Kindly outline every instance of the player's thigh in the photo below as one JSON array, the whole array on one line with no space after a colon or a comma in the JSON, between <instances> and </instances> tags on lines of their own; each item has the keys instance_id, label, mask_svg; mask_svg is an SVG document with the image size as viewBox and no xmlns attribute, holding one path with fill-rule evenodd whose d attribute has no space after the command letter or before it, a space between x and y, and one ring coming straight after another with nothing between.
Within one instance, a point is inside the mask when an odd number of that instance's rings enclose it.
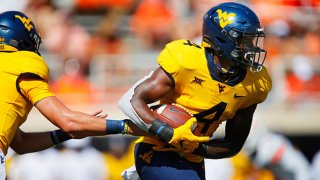
<instances>
[{"instance_id":1,"label":"player's thigh","mask_svg":"<svg viewBox=\"0 0 320 180\"><path fill-rule=\"evenodd\" d=\"M189 163L182 158L176 153L172 152L165 152L155 151L152 149L152 145L142 143L136 144L135 153L135 163L137 171L139 175L142 180L147 180L151 179L156 180L170 180L187 179L191 180L204 179L204 170L196 167L191 163ZM203 164L199 164L199 167L203 167ZM199 175L203 177L201 179Z\"/></svg>"}]
</instances>

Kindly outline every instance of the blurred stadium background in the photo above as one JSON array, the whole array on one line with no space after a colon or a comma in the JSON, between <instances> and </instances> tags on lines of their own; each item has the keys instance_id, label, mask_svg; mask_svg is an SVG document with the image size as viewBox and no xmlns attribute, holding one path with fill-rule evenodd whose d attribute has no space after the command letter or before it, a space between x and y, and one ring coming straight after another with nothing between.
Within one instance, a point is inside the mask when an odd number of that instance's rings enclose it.
<instances>
[{"instance_id":1,"label":"blurred stadium background","mask_svg":"<svg viewBox=\"0 0 320 180\"><path fill-rule=\"evenodd\" d=\"M201 35L202 15L213 5L228 1L215 0L80 0L1 0L0 11L15 10L21 10L34 20L43 41L41 53L51 69L50 74L50 83L54 92L71 108L89 113L101 108L112 118L116 119L125 117L117 108L117 102L120 97L135 81L139 79L157 66L156 60L158 54L165 44L173 40L180 39L198 40ZM297 150L301 151L310 164L311 169L316 166L315 156L320 148L320 45L320 0L244 0L238 1L248 5L259 15L266 32L265 47L268 51L266 64L273 80L273 89L266 102L258 107L255 118L262 122L273 132L281 134L288 138ZM11 152L8 159L8 179L121 179L120 175L121 171L133 165L132 148L131 143L134 137L114 136L109 138L93 138L81 141L67 143L47 151L19 156ZM42 131L54 129L37 110L33 110L23 128L27 131ZM250 172L246 172L245 176L250 176Z\"/></svg>"}]
</instances>

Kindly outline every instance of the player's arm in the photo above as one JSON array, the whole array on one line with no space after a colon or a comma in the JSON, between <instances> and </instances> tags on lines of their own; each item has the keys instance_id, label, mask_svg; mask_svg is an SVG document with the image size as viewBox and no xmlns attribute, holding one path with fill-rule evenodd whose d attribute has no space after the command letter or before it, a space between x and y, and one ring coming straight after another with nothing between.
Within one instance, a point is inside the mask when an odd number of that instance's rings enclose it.
<instances>
[{"instance_id":1,"label":"player's arm","mask_svg":"<svg viewBox=\"0 0 320 180\"><path fill-rule=\"evenodd\" d=\"M55 145L51 139L50 134L52 132L37 132L27 133L18 128L12 141L10 145L11 148L18 154L22 154L39 151L52 147Z\"/></svg>"},{"instance_id":2,"label":"player's arm","mask_svg":"<svg viewBox=\"0 0 320 180\"><path fill-rule=\"evenodd\" d=\"M199 148L195 150L194 154L202 155L206 158L213 159L218 159L231 157L235 155L240 151L243 146L250 131L253 115L257 105L255 104L244 109L238 110L234 118L229 120L227 120L225 130L225 137L221 139L217 138L218 139L213 139L206 143L202 144Z\"/></svg>"},{"instance_id":3,"label":"player's arm","mask_svg":"<svg viewBox=\"0 0 320 180\"><path fill-rule=\"evenodd\" d=\"M153 120L155 120L155 117L147 104L149 104L157 101L166 94L173 90L174 86L174 83L169 77L163 69L159 67L152 75L151 77L147 79L137 87L136 88L134 92L135 92L131 100L131 103L135 111L142 120L148 124L152 124Z\"/></svg>"},{"instance_id":4,"label":"player's arm","mask_svg":"<svg viewBox=\"0 0 320 180\"><path fill-rule=\"evenodd\" d=\"M153 114L148 105L150 103L156 102L158 100L166 94L173 90L174 83L169 77L163 69L159 66L153 73L137 82L131 89L122 96L119 102L119 106L124 113L129 116L130 119L141 129L147 132L152 123L156 118Z\"/></svg>"},{"instance_id":5,"label":"player's arm","mask_svg":"<svg viewBox=\"0 0 320 180\"><path fill-rule=\"evenodd\" d=\"M61 130L57 130L45 132L25 132L18 128L13 139L12 140L10 146L16 153L21 154L35 152L47 149L70 139L71 139L71 136ZM96 112L91 115L94 116L98 116L102 118L104 118L108 115L104 114L101 114L101 110Z\"/></svg>"},{"instance_id":6,"label":"player's arm","mask_svg":"<svg viewBox=\"0 0 320 180\"><path fill-rule=\"evenodd\" d=\"M105 118L97 117L80 112L71 110L65 105L55 96L49 96L37 102L35 106L50 122L58 127L68 134L73 138L81 138L89 136L101 136L107 134L106 122Z\"/></svg>"},{"instance_id":7,"label":"player's arm","mask_svg":"<svg viewBox=\"0 0 320 180\"><path fill-rule=\"evenodd\" d=\"M32 76L27 76L19 79L18 83L21 94L31 102L32 102L37 109L53 124L58 127L64 132L68 134L73 138L81 138L89 136L98 136L102 135L118 133L122 133L125 127L124 121L108 121L109 123L101 116L94 116L80 112L71 110L58 99L50 90L48 83L40 78Z\"/></svg>"},{"instance_id":8,"label":"player's arm","mask_svg":"<svg viewBox=\"0 0 320 180\"><path fill-rule=\"evenodd\" d=\"M155 102L168 93L174 89L174 83L173 79L166 71L159 67L150 76L146 78L140 83L136 85L124 95L121 99L119 103L120 108L133 120L138 127L146 132L148 132L152 135L155 135L164 141L169 143L176 147L181 147L180 141L183 140L195 142L207 142L209 139L209 137L200 137L196 136L192 133L191 128L196 121L196 119L192 118L186 123L178 128L174 129L155 117L149 107L148 104Z\"/></svg>"}]
</instances>

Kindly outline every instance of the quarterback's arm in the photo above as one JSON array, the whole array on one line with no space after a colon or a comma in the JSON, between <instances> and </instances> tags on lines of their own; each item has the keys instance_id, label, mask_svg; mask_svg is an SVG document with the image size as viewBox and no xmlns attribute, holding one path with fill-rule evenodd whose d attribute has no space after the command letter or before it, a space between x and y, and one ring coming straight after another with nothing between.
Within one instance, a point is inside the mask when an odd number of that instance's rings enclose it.
<instances>
[{"instance_id":1,"label":"quarterback's arm","mask_svg":"<svg viewBox=\"0 0 320 180\"><path fill-rule=\"evenodd\" d=\"M10 146L17 154L22 154L35 152L43 150L50 148L71 138L68 134L60 130L56 130L47 132L25 132L18 128L13 139L12 140ZM98 116L104 118L108 116L105 114L101 114L102 111L98 111L94 113L93 112L92 116Z\"/></svg>"},{"instance_id":2,"label":"quarterback's arm","mask_svg":"<svg viewBox=\"0 0 320 180\"><path fill-rule=\"evenodd\" d=\"M102 118L71 110L60 101L50 90L48 83L40 78L35 78L32 76L27 76L19 79L18 83L21 94L31 102L51 123L55 125L74 138L82 138L88 136L92 136L107 135L106 119Z\"/></svg>"},{"instance_id":3,"label":"quarterback's arm","mask_svg":"<svg viewBox=\"0 0 320 180\"><path fill-rule=\"evenodd\" d=\"M18 128L12 141L10 145L11 148L18 154L22 154L34 152L44 150L48 148L52 147L55 145L51 139L50 132L29 132L27 133Z\"/></svg>"},{"instance_id":4,"label":"quarterback's arm","mask_svg":"<svg viewBox=\"0 0 320 180\"><path fill-rule=\"evenodd\" d=\"M255 104L244 109L238 110L234 118L229 120L227 120L225 130L225 137L221 139L213 139L206 143L202 144L199 148L195 150L194 154L202 155L206 158L213 159L218 159L231 157L235 155L240 151L243 146L250 131L253 115L257 105Z\"/></svg>"},{"instance_id":5,"label":"quarterback's arm","mask_svg":"<svg viewBox=\"0 0 320 180\"><path fill-rule=\"evenodd\" d=\"M53 96L49 96L37 102L35 106L50 122L58 127L68 134L73 138L81 138L89 136L99 136L106 135L106 120L103 118L90 115L80 112L71 110L60 101L57 97Z\"/></svg>"}]
</instances>

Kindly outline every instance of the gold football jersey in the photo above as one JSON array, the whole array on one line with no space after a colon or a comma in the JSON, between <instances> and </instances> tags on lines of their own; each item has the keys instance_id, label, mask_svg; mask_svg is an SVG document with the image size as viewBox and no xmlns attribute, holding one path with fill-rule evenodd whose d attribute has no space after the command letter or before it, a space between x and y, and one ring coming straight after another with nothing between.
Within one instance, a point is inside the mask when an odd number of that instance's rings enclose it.
<instances>
[{"instance_id":1,"label":"gold football jersey","mask_svg":"<svg viewBox=\"0 0 320 180\"><path fill-rule=\"evenodd\" d=\"M271 80L265 67L260 72L251 72L248 67L245 78L239 83L232 86L225 83L219 82L213 79L208 68L208 62L205 55L205 51L204 47L196 44L188 40L178 40L167 44L165 48L160 54L158 58L158 64L168 73L173 77L175 84L174 93L168 95L161 100L160 103L176 103L186 108L197 117L197 123L200 128L200 133L204 135L212 136L218 127L223 121L233 118L236 112L251 105L263 102L271 88L272 84ZM158 140L147 137L142 137L138 142L142 141L147 143L156 144L160 146L164 144Z\"/></svg>"},{"instance_id":2,"label":"gold football jersey","mask_svg":"<svg viewBox=\"0 0 320 180\"><path fill-rule=\"evenodd\" d=\"M1 65L0 68L0 117L0 148L5 154L17 129L26 119L28 114L35 103L44 98L49 96L53 96L53 94L50 90L47 82L48 80L48 66L40 56L35 53L26 51L8 52L0 52ZM33 79L33 81L19 81L21 77L28 77Z\"/></svg>"}]
</instances>

